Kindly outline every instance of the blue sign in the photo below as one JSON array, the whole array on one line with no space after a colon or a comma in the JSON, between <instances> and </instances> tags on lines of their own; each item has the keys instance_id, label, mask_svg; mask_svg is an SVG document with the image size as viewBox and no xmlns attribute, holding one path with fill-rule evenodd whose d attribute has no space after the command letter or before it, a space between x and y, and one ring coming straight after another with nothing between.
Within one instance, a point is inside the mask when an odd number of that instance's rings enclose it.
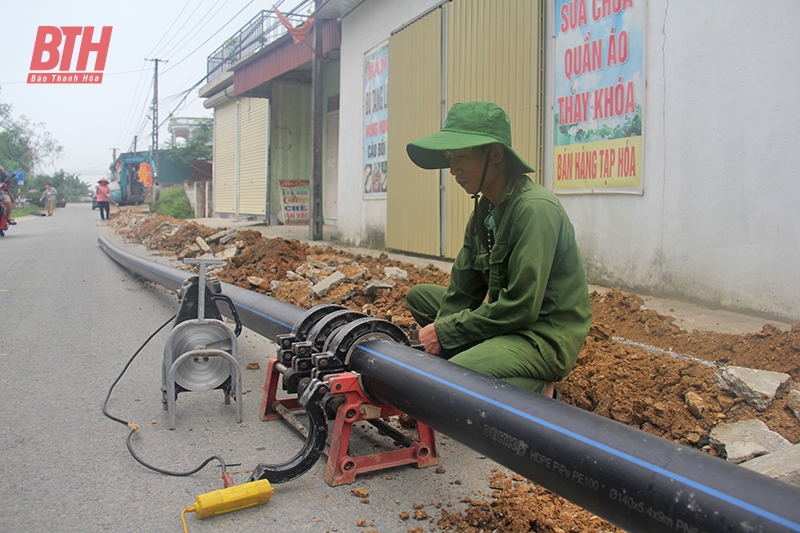
<instances>
[{"instance_id":1,"label":"blue sign","mask_svg":"<svg viewBox=\"0 0 800 533\"><path fill-rule=\"evenodd\" d=\"M24 171L22 170L6 170L6 173L10 175L15 175L17 179L18 183L18 186L22 187L24 180Z\"/></svg>"}]
</instances>

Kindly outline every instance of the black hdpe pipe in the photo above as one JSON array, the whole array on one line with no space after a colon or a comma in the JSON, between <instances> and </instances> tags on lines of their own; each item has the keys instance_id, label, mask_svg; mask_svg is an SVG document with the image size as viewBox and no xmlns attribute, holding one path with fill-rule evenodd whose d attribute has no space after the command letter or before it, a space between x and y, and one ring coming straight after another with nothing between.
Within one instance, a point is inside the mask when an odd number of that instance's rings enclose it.
<instances>
[{"instance_id":1,"label":"black hdpe pipe","mask_svg":"<svg viewBox=\"0 0 800 533\"><path fill-rule=\"evenodd\" d=\"M374 400L394 407L616 525L630 532L800 532L800 489L673 442L491 378L390 341L376 340L358 344L350 356L349 369L360 374L364 389Z\"/></svg>"},{"instance_id":2,"label":"black hdpe pipe","mask_svg":"<svg viewBox=\"0 0 800 533\"><path fill-rule=\"evenodd\" d=\"M304 315L304 310L294 305L229 284L222 283L222 292L233 301L243 325L273 341L279 334L290 333L295 323ZM177 291L192 274L182 270L150 261L126 252L116 247L106 237L98 237L98 244L109 257L131 272L173 291ZM232 317L227 305L218 305L219 311L224 315Z\"/></svg>"},{"instance_id":3,"label":"black hdpe pipe","mask_svg":"<svg viewBox=\"0 0 800 533\"><path fill-rule=\"evenodd\" d=\"M361 375L364 391L376 401L397 408L412 417L629 532L734 533L800 533L800 489L670 441L488 377L386 339L359 343L350 354L349 369ZM246 326L269 339L289 331L306 311L266 296L225 284L223 290L234 302ZM178 288L189 273L159 265L118 250L101 237L100 244L113 259L132 272L170 288Z\"/></svg>"}]
</instances>

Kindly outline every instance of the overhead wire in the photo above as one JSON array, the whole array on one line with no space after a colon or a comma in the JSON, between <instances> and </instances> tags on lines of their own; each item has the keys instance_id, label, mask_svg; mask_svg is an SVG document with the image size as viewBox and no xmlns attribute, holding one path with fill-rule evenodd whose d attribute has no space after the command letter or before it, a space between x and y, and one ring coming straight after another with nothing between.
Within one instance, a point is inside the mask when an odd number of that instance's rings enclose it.
<instances>
[{"instance_id":1,"label":"overhead wire","mask_svg":"<svg viewBox=\"0 0 800 533\"><path fill-rule=\"evenodd\" d=\"M164 34L154 46L148 55L148 57L153 56L153 53L157 48L163 39L168 35L170 31L180 18L186 8L192 0L187 0L183 7L171 24L167 29Z\"/></svg>"},{"instance_id":2,"label":"overhead wire","mask_svg":"<svg viewBox=\"0 0 800 533\"><path fill-rule=\"evenodd\" d=\"M168 40L157 54L167 56L182 49L218 14L230 0L226 0L212 15L212 12L222 0L217 0L182 38L165 53L164 49L173 39ZM194 82L189 89L171 95L158 102L167 104L180 97L180 100L161 123L156 126L160 129L180 109L189 105L197 99L197 94L188 103L186 100L190 93L207 79L204 74L198 81ZM251 0L239 10L239 11L199 45L188 54L165 69L162 74L169 72L195 54L212 39L222 31L255 1ZM178 35L197 11L203 1L201 0L174 35ZM137 135L141 135L147 124L144 119ZM286 0L277 0L274 4L279 8ZM186 4L181 12L185 10ZM170 27L174 26L175 21Z\"/></svg>"},{"instance_id":3,"label":"overhead wire","mask_svg":"<svg viewBox=\"0 0 800 533\"><path fill-rule=\"evenodd\" d=\"M205 14L189 31L190 33L197 30L187 42L186 39L188 34L176 44L170 51L174 50L177 51L183 48L185 44L181 45L181 42L186 41L187 44L200 31L222 10L229 0L226 0L212 15L211 13L221 0L217 0ZM167 72L190 57L234 20L248 7L252 4L254 0L249 2L198 47L189 54L180 60L173 66L166 69L163 73ZM181 99L177 106L168 114L166 119L156 126L160 129L167 121L184 103L189 92L196 88L205 80L205 75L200 80L193 84L191 88L181 93L167 97L166 101L170 101L172 98L176 98L182 95ZM194 97L190 103L194 101ZM178 46L177 50L175 46Z\"/></svg>"},{"instance_id":4,"label":"overhead wire","mask_svg":"<svg viewBox=\"0 0 800 533\"><path fill-rule=\"evenodd\" d=\"M182 96L181 100L178 103L161 123L156 127L160 128L180 109L194 102L198 97L196 94L188 103L184 103L189 94L196 88L205 81L206 76L203 76L188 89L174 95L170 95L167 100L175 97ZM237 18L240 14L254 2L254 0L250 0L247 4L242 7L237 13L226 22L215 32L211 35L191 52L168 68L164 70L165 74L193 55ZM214 14L216 15L229 0L226 0L224 4ZM278 0L278 4L282 3L282 0ZM206 26L204 25L199 28L201 29Z\"/></svg>"},{"instance_id":5,"label":"overhead wire","mask_svg":"<svg viewBox=\"0 0 800 533\"><path fill-rule=\"evenodd\" d=\"M140 75L130 108L121 132L115 144L118 145L124 142L132 112L135 107L137 102L142 80L142 75ZM188 6L191 0L187 0L187 1L173 21L153 48L148 56L152 56L153 53L175 25ZM201 0L197 5L193 11L192 14L201 6L204 0ZM177 35L188 20L188 18L173 36ZM142 73L147 69L143 68ZM131 141L131 146L133 145L133 141Z\"/></svg>"},{"instance_id":6,"label":"overhead wire","mask_svg":"<svg viewBox=\"0 0 800 533\"><path fill-rule=\"evenodd\" d=\"M182 25L175 31L170 39L156 52L151 52L150 56L151 55L161 55L164 50L174 38L178 36L186 25L192 18L197 11L204 2L206 0L200 0L200 1L189 15L184 21ZM182 40L186 38L186 34L180 39ZM154 46L154 51L156 48Z\"/></svg>"},{"instance_id":7,"label":"overhead wire","mask_svg":"<svg viewBox=\"0 0 800 533\"><path fill-rule=\"evenodd\" d=\"M138 106L137 105L141 98L140 94L143 76L140 75L129 111L119 137L116 144L118 145L124 142L124 140L129 134L129 127L136 128L132 123L129 125L133 110L138 107L142 109L143 112L146 116L147 102L150 95L149 88L144 102ZM191 1L187 0L176 17L148 55L152 56L154 52L180 19ZM201 0L179 28L163 46L167 46L179 33L205 1ZM141 135L144 129L144 124L143 124L136 135ZM133 139L131 139L130 146L133 147ZM143 73L147 69L141 69Z\"/></svg>"},{"instance_id":8,"label":"overhead wire","mask_svg":"<svg viewBox=\"0 0 800 533\"><path fill-rule=\"evenodd\" d=\"M251 0L246 5L242 7L239 11L222 26L208 38L191 52L186 56L165 70L165 73L171 70L184 61L190 57L206 44L221 31L226 27L244 11L248 7L255 1Z\"/></svg>"},{"instance_id":9,"label":"overhead wire","mask_svg":"<svg viewBox=\"0 0 800 533\"><path fill-rule=\"evenodd\" d=\"M170 56L181 49L196 36L195 29L199 33L213 18L230 0L224 0L224 2L212 16L210 11L213 11L222 0L217 0L211 7L195 24L188 32L184 38L170 49L161 54L165 56ZM198 26L202 23L202 25L198 30Z\"/></svg>"},{"instance_id":10,"label":"overhead wire","mask_svg":"<svg viewBox=\"0 0 800 533\"><path fill-rule=\"evenodd\" d=\"M138 95L142 88L142 81L144 77L144 73L147 69L142 67L136 86L130 106L116 143L114 145L120 145L124 140L128 131L129 126L128 126L133 116L133 111L139 99Z\"/></svg>"}]
</instances>

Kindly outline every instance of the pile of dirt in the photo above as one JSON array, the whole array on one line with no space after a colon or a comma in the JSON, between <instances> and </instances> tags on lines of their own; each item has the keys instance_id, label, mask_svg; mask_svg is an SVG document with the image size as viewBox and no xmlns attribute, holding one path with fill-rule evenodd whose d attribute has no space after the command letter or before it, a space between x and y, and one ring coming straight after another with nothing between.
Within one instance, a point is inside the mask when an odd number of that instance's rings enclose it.
<instances>
[{"instance_id":1,"label":"pile of dirt","mask_svg":"<svg viewBox=\"0 0 800 533\"><path fill-rule=\"evenodd\" d=\"M762 413L720 388L712 377L718 365L726 364L787 373L796 382L800 376L800 323L785 331L768 324L761 331L740 335L684 330L674 324L674 319L645 308L639 296L616 289L603 293L591 293L594 322L573 372L556 385L566 403L714 455L716 451L708 445L708 432L718 424L757 418L792 443L800 443L800 422L786 404L787 389ZM123 214L111 220L117 231L131 241L141 243L157 253L187 257L199 254L198 237L207 240L213 254L233 253L227 264L214 273L220 280L254 290L303 307L331 302L409 327L413 321L403 301L409 288L418 283L448 284L449 275L431 265L424 268L392 260L385 254L363 255L328 246L318 247L290 240L264 238L258 231L242 230L229 243L214 240L221 232L204 226L160 216ZM439 525L442 530L467 532L492 531L578 532L619 530L557 496L516 477L509 479L499 472L489 482L494 491L492 501L469 501L467 511L457 516L443 510ZM699 419L690 413L685 397L690 392L700 397L707 408ZM324 290L317 289L333 274L340 282Z\"/></svg>"},{"instance_id":2,"label":"pile of dirt","mask_svg":"<svg viewBox=\"0 0 800 533\"><path fill-rule=\"evenodd\" d=\"M526 533L532 531L546 533L580 533L594 531L609 533L622 531L604 520L561 498L517 475L509 476L502 472L496 470L489 481L489 487L493 490L491 502L466 498L460 501L467 504L467 508L463 513L455 514L443 509L437 524L441 530L468 533L480 533L497 531L507 533Z\"/></svg>"}]
</instances>

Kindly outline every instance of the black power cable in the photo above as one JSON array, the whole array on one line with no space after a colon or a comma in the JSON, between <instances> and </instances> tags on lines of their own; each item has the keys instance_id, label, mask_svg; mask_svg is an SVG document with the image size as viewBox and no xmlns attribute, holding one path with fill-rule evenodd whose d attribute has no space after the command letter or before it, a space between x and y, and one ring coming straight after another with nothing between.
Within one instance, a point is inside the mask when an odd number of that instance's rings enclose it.
<instances>
[{"instance_id":1,"label":"black power cable","mask_svg":"<svg viewBox=\"0 0 800 533\"><path fill-rule=\"evenodd\" d=\"M124 420L109 413L107 407L108 402L115 387L135 359L153 338L165 327L176 318L177 314L171 317L147 338L144 343L140 346L128 361L119 375L115 380L109 389L103 407L103 412L105 416L130 428L131 430L127 437L126 442L127 449L135 460L144 467L159 473L170 476L183 477L192 475L203 469L207 464L213 460L219 461L221 465L223 476L225 475L227 468L226 464L220 456L216 455L212 455L196 468L186 472L177 472L164 469L151 465L138 456L132 447L131 440L132 435L141 429L134 423Z\"/></svg>"}]
</instances>

